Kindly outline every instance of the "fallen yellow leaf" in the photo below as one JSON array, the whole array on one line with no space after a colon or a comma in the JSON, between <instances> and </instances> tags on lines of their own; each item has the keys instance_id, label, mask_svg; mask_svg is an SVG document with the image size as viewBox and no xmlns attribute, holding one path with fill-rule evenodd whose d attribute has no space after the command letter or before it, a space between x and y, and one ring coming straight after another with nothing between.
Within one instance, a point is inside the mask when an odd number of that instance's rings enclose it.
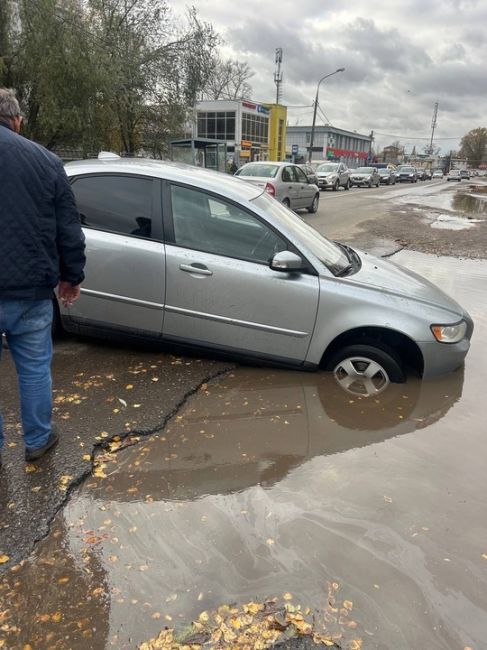
<instances>
[{"instance_id":1,"label":"fallen yellow leaf","mask_svg":"<svg viewBox=\"0 0 487 650\"><path fill-rule=\"evenodd\" d=\"M4 554L0 555L0 564L3 564L9 561L10 557L8 555Z\"/></svg>"}]
</instances>

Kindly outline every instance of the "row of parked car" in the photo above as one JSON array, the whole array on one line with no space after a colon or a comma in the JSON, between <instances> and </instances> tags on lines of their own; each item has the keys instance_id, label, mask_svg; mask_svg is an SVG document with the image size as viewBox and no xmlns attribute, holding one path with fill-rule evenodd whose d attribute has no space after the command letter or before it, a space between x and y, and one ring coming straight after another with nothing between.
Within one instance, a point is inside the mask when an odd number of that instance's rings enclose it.
<instances>
[{"instance_id":1,"label":"row of parked car","mask_svg":"<svg viewBox=\"0 0 487 650\"><path fill-rule=\"evenodd\" d=\"M393 185L397 182L414 182L436 178L438 173L427 169L420 169L405 164L396 168L369 166L359 167L351 170L342 162L323 162L316 165L308 164L294 164L289 162L257 161L244 164L235 174L242 179L260 187L284 204L293 209L306 209L313 214L318 208L320 191L328 189L338 191L341 187L348 191L351 187L377 187L381 184ZM439 177L443 177L443 172L439 170Z\"/></svg>"}]
</instances>

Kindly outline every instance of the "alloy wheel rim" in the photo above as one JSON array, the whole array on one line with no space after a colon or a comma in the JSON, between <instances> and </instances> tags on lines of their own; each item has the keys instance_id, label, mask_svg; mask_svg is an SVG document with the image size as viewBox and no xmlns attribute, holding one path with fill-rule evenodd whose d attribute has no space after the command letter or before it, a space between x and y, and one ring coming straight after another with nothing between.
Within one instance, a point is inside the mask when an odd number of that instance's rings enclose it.
<instances>
[{"instance_id":1,"label":"alloy wheel rim","mask_svg":"<svg viewBox=\"0 0 487 650\"><path fill-rule=\"evenodd\" d=\"M369 358L356 356L344 359L335 368L333 372L335 379L342 389L351 394L364 397L371 397L376 396L384 391L390 385L390 380L387 372L379 363Z\"/></svg>"}]
</instances>

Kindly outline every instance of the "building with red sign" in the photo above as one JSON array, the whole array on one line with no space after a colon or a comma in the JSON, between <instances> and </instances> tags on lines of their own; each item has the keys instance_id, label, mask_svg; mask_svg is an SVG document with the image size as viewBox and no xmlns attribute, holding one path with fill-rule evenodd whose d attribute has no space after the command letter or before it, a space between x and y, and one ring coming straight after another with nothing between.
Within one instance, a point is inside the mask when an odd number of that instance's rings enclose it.
<instances>
[{"instance_id":1,"label":"building with red sign","mask_svg":"<svg viewBox=\"0 0 487 650\"><path fill-rule=\"evenodd\" d=\"M315 126L312 156L312 162L320 162L327 160L344 162L348 167L353 168L364 165L370 160L372 141L372 135L366 135L338 128L329 125ZM289 158L295 144L294 150L298 150L297 158L308 159L311 135L311 126L287 126L286 152Z\"/></svg>"}]
</instances>

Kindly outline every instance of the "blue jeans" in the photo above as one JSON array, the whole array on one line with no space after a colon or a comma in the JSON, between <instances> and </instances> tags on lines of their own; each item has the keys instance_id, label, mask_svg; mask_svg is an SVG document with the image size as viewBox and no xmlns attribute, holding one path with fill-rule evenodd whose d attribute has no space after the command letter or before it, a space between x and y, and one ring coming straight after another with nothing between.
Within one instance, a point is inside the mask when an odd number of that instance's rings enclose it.
<instances>
[{"instance_id":1,"label":"blue jeans","mask_svg":"<svg viewBox=\"0 0 487 650\"><path fill-rule=\"evenodd\" d=\"M6 335L8 345L16 367L20 393L21 415L25 446L31 449L38 449L46 443L51 429L52 407L52 388L51 371L52 347L51 329L53 314L52 299L36 300L20 300L0 299L0 332ZM0 417L0 450L4 441L1 414ZM2 347L0 343L0 356Z\"/></svg>"}]
</instances>

